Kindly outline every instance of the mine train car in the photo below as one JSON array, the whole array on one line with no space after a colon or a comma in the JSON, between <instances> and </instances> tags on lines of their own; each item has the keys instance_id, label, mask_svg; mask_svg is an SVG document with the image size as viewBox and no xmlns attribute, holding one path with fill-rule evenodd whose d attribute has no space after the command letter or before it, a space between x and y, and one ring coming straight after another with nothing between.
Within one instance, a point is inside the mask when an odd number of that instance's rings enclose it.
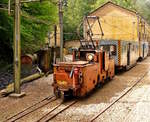
<instances>
[{"instance_id":1,"label":"mine train car","mask_svg":"<svg viewBox=\"0 0 150 122\"><path fill-rule=\"evenodd\" d=\"M63 99L67 97L68 96L81 97L85 96L96 87L105 82L107 78L108 79L112 79L114 77L115 73L114 71L115 69L114 59L109 56L109 54L104 51L89 49L80 49L73 52L73 62L61 62L54 65L54 80L53 84L54 90L54 95L55 93L56 97L60 97Z\"/></svg>"},{"instance_id":2,"label":"mine train car","mask_svg":"<svg viewBox=\"0 0 150 122\"><path fill-rule=\"evenodd\" d=\"M139 43L139 51L140 49L139 53L140 52L139 56L140 54L139 58L140 60L146 58L148 56L149 50L149 43L145 41L146 42L142 41L140 45Z\"/></svg>"},{"instance_id":3,"label":"mine train car","mask_svg":"<svg viewBox=\"0 0 150 122\"><path fill-rule=\"evenodd\" d=\"M93 40L93 42L99 41L99 47L105 51L108 51L113 54L113 56L115 60L115 64L117 68L130 67L136 64L137 60L146 58L149 50L148 41L150 41L150 27L146 22L140 15L135 12L122 7L111 2L107 2L107 3L103 5L89 14L89 15L84 18L83 25L84 38L87 40ZM96 20L98 19L99 21Z\"/></svg>"}]
</instances>

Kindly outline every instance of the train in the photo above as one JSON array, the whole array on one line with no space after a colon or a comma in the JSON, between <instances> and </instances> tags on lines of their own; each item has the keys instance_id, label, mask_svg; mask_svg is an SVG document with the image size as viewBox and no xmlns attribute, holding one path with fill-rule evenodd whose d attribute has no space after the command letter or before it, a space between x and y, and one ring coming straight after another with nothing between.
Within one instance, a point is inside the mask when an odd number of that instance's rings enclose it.
<instances>
[{"instance_id":1,"label":"train","mask_svg":"<svg viewBox=\"0 0 150 122\"><path fill-rule=\"evenodd\" d=\"M83 32L84 38L80 40L80 47L73 50L73 56L71 62L60 62L54 65L54 79L53 83L54 93L56 97L64 99L69 96L80 97L86 96L90 92L97 87L101 86L105 81L110 80L115 76L115 69L129 69L134 66L138 60L141 60L147 57L149 49L148 46L148 40L150 40L150 28L144 19L135 12L122 7L115 4L111 2L107 2L107 3L103 5L88 15L83 19Z\"/></svg>"},{"instance_id":2,"label":"train","mask_svg":"<svg viewBox=\"0 0 150 122\"><path fill-rule=\"evenodd\" d=\"M60 62L54 65L54 80L53 85L54 89L54 93L56 97L64 99L70 96L79 97L83 97L87 95L89 93L95 88L99 86L107 80L113 78L115 74L115 66L114 59L105 51L99 50L101 49L85 48L81 48L77 50L74 50L73 53L73 62Z\"/></svg>"}]
</instances>

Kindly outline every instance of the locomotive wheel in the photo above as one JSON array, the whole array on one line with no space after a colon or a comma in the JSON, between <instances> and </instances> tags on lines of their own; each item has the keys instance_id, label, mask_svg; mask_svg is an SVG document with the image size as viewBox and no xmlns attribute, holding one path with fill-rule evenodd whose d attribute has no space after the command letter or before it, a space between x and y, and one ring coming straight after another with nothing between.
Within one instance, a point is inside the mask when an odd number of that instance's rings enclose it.
<instances>
[{"instance_id":1,"label":"locomotive wheel","mask_svg":"<svg viewBox=\"0 0 150 122\"><path fill-rule=\"evenodd\" d=\"M98 83L97 86L97 88L100 88L101 87L101 83Z\"/></svg>"},{"instance_id":2,"label":"locomotive wheel","mask_svg":"<svg viewBox=\"0 0 150 122\"><path fill-rule=\"evenodd\" d=\"M60 98L60 91L59 90L55 88L54 91L54 95L55 93L56 98Z\"/></svg>"},{"instance_id":3,"label":"locomotive wheel","mask_svg":"<svg viewBox=\"0 0 150 122\"><path fill-rule=\"evenodd\" d=\"M65 94L62 90L60 93L60 97L64 102L65 100Z\"/></svg>"},{"instance_id":4,"label":"locomotive wheel","mask_svg":"<svg viewBox=\"0 0 150 122\"><path fill-rule=\"evenodd\" d=\"M101 88L103 84L100 82L98 84L97 82L96 88Z\"/></svg>"},{"instance_id":5,"label":"locomotive wheel","mask_svg":"<svg viewBox=\"0 0 150 122\"><path fill-rule=\"evenodd\" d=\"M68 100L72 95L72 91L61 91L56 88L54 89L54 93L57 99L58 98L59 98L63 100L64 102L67 98Z\"/></svg>"},{"instance_id":6,"label":"locomotive wheel","mask_svg":"<svg viewBox=\"0 0 150 122\"><path fill-rule=\"evenodd\" d=\"M95 87L98 88L102 87L101 86L100 75L98 75L97 78L97 83Z\"/></svg>"},{"instance_id":7,"label":"locomotive wheel","mask_svg":"<svg viewBox=\"0 0 150 122\"><path fill-rule=\"evenodd\" d=\"M70 91L61 91L60 94L60 98L64 101L69 99L69 97L70 99L72 95Z\"/></svg>"}]
</instances>

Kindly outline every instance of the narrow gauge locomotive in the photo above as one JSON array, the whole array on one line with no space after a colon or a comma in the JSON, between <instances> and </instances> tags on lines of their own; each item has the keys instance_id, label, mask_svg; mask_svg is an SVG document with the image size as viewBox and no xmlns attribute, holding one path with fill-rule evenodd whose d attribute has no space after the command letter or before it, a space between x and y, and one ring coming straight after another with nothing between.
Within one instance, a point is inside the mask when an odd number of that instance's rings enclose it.
<instances>
[{"instance_id":1,"label":"narrow gauge locomotive","mask_svg":"<svg viewBox=\"0 0 150 122\"><path fill-rule=\"evenodd\" d=\"M106 79L111 79L114 77L115 73L114 71L115 69L114 59L110 57L110 56L107 52L99 50L100 49L94 49L81 48L78 50L74 50L73 55L73 62L61 62L54 65L54 80L53 84L54 90L54 95L55 93L56 97L60 97L63 99L67 97L67 96L82 97L86 95L91 91L97 86L105 82Z\"/></svg>"}]
</instances>

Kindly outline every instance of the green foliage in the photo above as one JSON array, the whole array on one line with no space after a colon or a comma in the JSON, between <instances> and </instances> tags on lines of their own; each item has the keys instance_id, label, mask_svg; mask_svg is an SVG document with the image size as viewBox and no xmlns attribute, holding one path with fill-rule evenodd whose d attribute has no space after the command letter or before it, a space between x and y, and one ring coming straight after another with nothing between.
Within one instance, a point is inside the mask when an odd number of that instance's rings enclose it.
<instances>
[{"instance_id":1,"label":"green foliage","mask_svg":"<svg viewBox=\"0 0 150 122\"><path fill-rule=\"evenodd\" d=\"M150 25L150 11L149 13L150 9L150 1L149 0L145 0L141 1L142 0L136 0L136 7L138 11L149 23Z\"/></svg>"},{"instance_id":2,"label":"green foliage","mask_svg":"<svg viewBox=\"0 0 150 122\"><path fill-rule=\"evenodd\" d=\"M10 62L11 60L10 56L11 58L13 54L12 48L12 44L13 32L13 18L9 16L7 16L9 15L5 12L0 11L0 60L1 60L0 62L4 62L6 61Z\"/></svg>"},{"instance_id":3,"label":"green foliage","mask_svg":"<svg viewBox=\"0 0 150 122\"><path fill-rule=\"evenodd\" d=\"M135 9L134 2L134 0L121 0L123 1L119 0L112 0L113 2L126 8L134 10L132 9Z\"/></svg>"},{"instance_id":4,"label":"green foliage","mask_svg":"<svg viewBox=\"0 0 150 122\"><path fill-rule=\"evenodd\" d=\"M43 2L41 3L35 2L31 3L25 3L21 5L21 47L22 53L31 53L36 51L40 49L40 47L44 44L45 38L47 36L47 32L52 29L51 28L54 23L57 23L58 18L57 13L57 6L50 2ZM3 59L8 61L8 62L12 61L12 57L13 53L12 48L13 50L13 28L14 18L13 20L14 14L12 13L9 17L7 11L4 11L0 10L0 54L0 59ZM8 0L1 0L0 4L5 4L7 5ZM11 7L11 9L14 9L14 3ZM4 7L2 6L0 6L0 7Z\"/></svg>"},{"instance_id":5,"label":"green foliage","mask_svg":"<svg viewBox=\"0 0 150 122\"><path fill-rule=\"evenodd\" d=\"M31 52L36 51L44 44L45 38L47 36L47 32L51 29L52 26L49 25L54 25L57 19L57 8L52 3L48 2L43 2L42 4L40 3L32 3L24 4L22 7L23 13L21 29L21 36L23 41L22 42L22 46L24 50L21 51L23 52L27 52L27 51Z\"/></svg>"},{"instance_id":6,"label":"green foliage","mask_svg":"<svg viewBox=\"0 0 150 122\"><path fill-rule=\"evenodd\" d=\"M72 32L72 33L76 32L76 30L78 26L82 21L83 17L89 13L92 9L92 5L95 4L96 0L68 0L68 6L65 10L64 15L64 32ZM64 36L65 40L77 39L76 38L78 37L74 34L72 35L66 35Z\"/></svg>"}]
</instances>

